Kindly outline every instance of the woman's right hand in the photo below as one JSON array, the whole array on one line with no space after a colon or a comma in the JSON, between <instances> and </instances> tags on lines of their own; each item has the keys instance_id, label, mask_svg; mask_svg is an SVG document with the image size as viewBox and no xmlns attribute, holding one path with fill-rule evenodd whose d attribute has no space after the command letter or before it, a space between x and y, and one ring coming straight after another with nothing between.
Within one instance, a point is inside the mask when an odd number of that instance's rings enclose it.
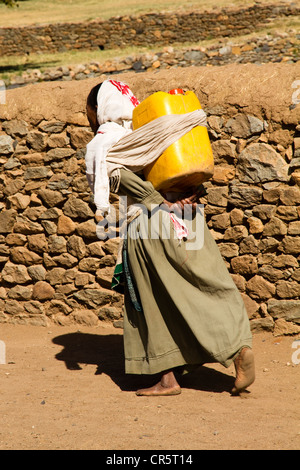
<instances>
[{"instance_id":1,"label":"woman's right hand","mask_svg":"<svg viewBox=\"0 0 300 470\"><path fill-rule=\"evenodd\" d=\"M197 201L198 197L197 194L194 194L190 196L182 199L179 199L173 202L168 201L165 199L163 204L168 207L169 210L174 212L178 215L182 216L185 212L185 215L190 214L195 212L197 207Z\"/></svg>"}]
</instances>

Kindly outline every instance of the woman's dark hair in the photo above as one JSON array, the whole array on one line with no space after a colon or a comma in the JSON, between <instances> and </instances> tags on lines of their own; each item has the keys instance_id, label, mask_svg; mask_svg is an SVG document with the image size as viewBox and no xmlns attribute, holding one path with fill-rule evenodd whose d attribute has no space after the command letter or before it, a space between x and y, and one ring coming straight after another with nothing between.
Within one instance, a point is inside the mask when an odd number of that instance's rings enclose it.
<instances>
[{"instance_id":1,"label":"woman's dark hair","mask_svg":"<svg viewBox=\"0 0 300 470\"><path fill-rule=\"evenodd\" d=\"M91 107L92 109L96 110L97 106L97 96L102 83L99 83L99 84L93 87L90 92L87 98L87 105Z\"/></svg>"}]
</instances>

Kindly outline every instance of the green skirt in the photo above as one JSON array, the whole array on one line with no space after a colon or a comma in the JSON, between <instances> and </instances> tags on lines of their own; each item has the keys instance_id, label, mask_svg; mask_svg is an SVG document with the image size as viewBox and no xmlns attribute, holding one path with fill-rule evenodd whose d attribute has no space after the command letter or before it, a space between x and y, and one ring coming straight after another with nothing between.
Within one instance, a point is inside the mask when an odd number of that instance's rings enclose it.
<instances>
[{"instance_id":1,"label":"green skirt","mask_svg":"<svg viewBox=\"0 0 300 470\"><path fill-rule=\"evenodd\" d=\"M195 366L210 362L219 362L227 368L243 346L252 347L252 338L249 321L242 298L226 267L216 243L209 231L202 215L198 212L197 221L201 221L201 236L199 236L199 226L196 230L198 242L177 239L169 214L163 210L159 210L160 222L154 221L144 212L129 224L126 243L130 275L136 289L139 309L133 301L127 284L125 288L124 343L126 373L135 374L154 374L178 367L182 370L188 370ZM195 231L195 219L185 222L190 232Z\"/></svg>"}]
</instances>

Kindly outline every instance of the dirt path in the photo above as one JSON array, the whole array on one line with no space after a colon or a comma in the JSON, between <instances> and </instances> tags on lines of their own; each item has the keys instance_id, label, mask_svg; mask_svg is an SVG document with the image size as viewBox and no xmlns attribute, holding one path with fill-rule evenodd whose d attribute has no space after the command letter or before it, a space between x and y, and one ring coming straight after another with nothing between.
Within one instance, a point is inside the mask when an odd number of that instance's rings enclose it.
<instances>
[{"instance_id":1,"label":"dirt path","mask_svg":"<svg viewBox=\"0 0 300 470\"><path fill-rule=\"evenodd\" d=\"M291 348L297 337L274 337L270 334L255 334L254 341L257 380L243 398L230 396L230 391L234 378L234 368L225 369L218 365L204 366L197 373L185 377L182 381L183 390L181 395L172 397L136 397L133 390L147 383L135 377L124 375L123 364L122 331L109 326L99 328L57 327L46 328L1 324L0 329L0 339L6 344L6 364L0 365L0 450L54 450L58 449L73 450L113 449L118 450L158 450L237 449L294 450L300 448L300 364L294 364L292 356L298 350Z\"/></svg>"}]
</instances>

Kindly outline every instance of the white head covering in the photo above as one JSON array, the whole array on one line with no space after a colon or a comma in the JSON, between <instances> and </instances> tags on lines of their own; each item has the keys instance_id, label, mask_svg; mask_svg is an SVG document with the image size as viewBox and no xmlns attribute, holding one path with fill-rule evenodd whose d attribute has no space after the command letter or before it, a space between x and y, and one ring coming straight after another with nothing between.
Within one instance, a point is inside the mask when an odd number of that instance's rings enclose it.
<instances>
[{"instance_id":1,"label":"white head covering","mask_svg":"<svg viewBox=\"0 0 300 470\"><path fill-rule=\"evenodd\" d=\"M123 137L132 131L132 115L133 109L140 103L125 83L113 80L106 80L102 84L99 90L97 98L97 118L99 126L96 136L92 140L87 146L87 150L85 158L87 179L94 194L94 200L98 213L109 212L109 180L107 172L106 160L106 156L111 147Z\"/></svg>"},{"instance_id":2,"label":"white head covering","mask_svg":"<svg viewBox=\"0 0 300 470\"><path fill-rule=\"evenodd\" d=\"M100 126L107 122L114 122L124 127L124 121L126 122L130 121L127 125L131 125L132 115L133 109L140 103L125 83L112 80L108 80L103 82L99 90L97 98L97 118Z\"/></svg>"}]
</instances>

